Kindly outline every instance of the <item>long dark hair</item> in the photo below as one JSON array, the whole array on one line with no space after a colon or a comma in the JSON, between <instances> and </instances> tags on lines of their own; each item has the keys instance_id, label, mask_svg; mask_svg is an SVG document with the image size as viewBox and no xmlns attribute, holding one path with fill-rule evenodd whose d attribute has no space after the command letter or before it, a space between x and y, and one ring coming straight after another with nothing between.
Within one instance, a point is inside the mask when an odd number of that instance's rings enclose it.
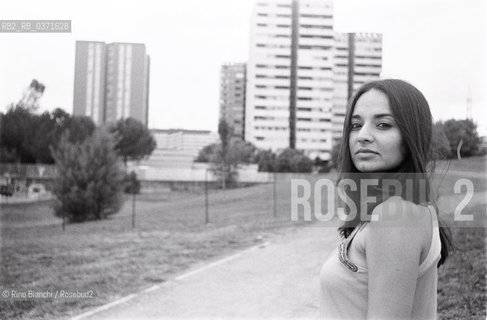
<instances>
[{"instance_id":1,"label":"long dark hair","mask_svg":"<svg viewBox=\"0 0 487 320\"><path fill-rule=\"evenodd\" d=\"M431 202L438 213L438 208L430 187L430 177L435 167L435 157L432 145L433 123L432 117L428 103L423 94L416 88L403 80L393 79L386 79L369 82L361 86L350 100L347 109L343 130L342 141L338 157L339 181L352 177L359 171L353 163L349 146L349 139L351 127L351 118L358 99L365 93L373 89L381 92L387 96L391 110L402 136L407 152L403 162L394 172L407 175L409 173L427 181L427 189L422 199L418 194L409 199L417 204L423 201ZM438 217L440 229L441 255L438 266L442 265L448 256L449 251L453 249L451 240L450 231L443 221ZM360 216L355 214L355 218L345 222L338 230L343 237L347 238L360 222ZM367 214L371 213L375 206L387 199L379 197L379 201L367 208ZM356 193L350 197L356 198Z\"/></svg>"}]
</instances>

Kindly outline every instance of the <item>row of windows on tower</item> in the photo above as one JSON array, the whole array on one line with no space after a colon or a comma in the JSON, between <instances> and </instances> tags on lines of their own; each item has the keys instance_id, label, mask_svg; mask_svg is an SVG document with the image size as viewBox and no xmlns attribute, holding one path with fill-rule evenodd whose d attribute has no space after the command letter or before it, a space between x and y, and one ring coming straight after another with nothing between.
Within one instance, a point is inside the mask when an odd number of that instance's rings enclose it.
<instances>
[{"instance_id":1,"label":"row of windows on tower","mask_svg":"<svg viewBox=\"0 0 487 320\"><path fill-rule=\"evenodd\" d=\"M303 18L322 19L327 19L332 20L334 16L330 15L316 14L303 13L298 15L300 16L298 17ZM292 16L291 14L277 13L268 13L260 12L256 14L259 17L276 17L287 18L291 18Z\"/></svg>"},{"instance_id":2,"label":"row of windows on tower","mask_svg":"<svg viewBox=\"0 0 487 320\"><path fill-rule=\"evenodd\" d=\"M381 64L355 64L358 66L366 66L381 67ZM334 55L334 58L337 59L347 59L348 61L348 55ZM361 56L365 59L371 58L370 57L370 56ZM356 55L355 58L357 57Z\"/></svg>"},{"instance_id":3,"label":"row of windows on tower","mask_svg":"<svg viewBox=\"0 0 487 320\"><path fill-rule=\"evenodd\" d=\"M331 50L332 46L331 45L327 46L321 45L300 45L299 44L298 49L305 50ZM263 48L286 49L290 49L291 47L290 45L274 44L265 44L257 43L256 46L258 48Z\"/></svg>"},{"instance_id":4,"label":"row of windows on tower","mask_svg":"<svg viewBox=\"0 0 487 320\"><path fill-rule=\"evenodd\" d=\"M284 95L280 96L268 95L257 95L253 96L257 99L264 100L278 100L287 101L289 100L289 96ZM331 100L329 98L319 97L307 97L299 96L298 95L297 100L302 101L318 101L327 102Z\"/></svg>"},{"instance_id":5,"label":"row of windows on tower","mask_svg":"<svg viewBox=\"0 0 487 320\"><path fill-rule=\"evenodd\" d=\"M298 90L309 91L333 91L333 88L329 87L306 87L301 86L297 87ZM259 85L255 85L255 88L258 89L267 89L284 90L288 90L291 88L288 86L277 86Z\"/></svg>"},{"instance_id":6,"label":"row of windows on tower","mask_svg":"<svg viewBox=\"0 0 487 320\"><path fill-rule=\"evenodd\" d=\"M362 55L355 55L354 58L357 59L365 59L376 60L380 60L383 58L379 55L380 56L366 55L368 56ZM347 58L348 60L348 55L335 55L335 58ZM373 66L378 66L380 67L382 65L375 65ZM337 49L341 50L338 48L337 48ZM346 50L348 49L343 49Z\"/></svg>"},{"instance_id":7,"label":"row of windows on tower","mask_svg":"<svg viewBox=\"0 0 487 320\"><path fill-rule=\"evenodd\" d=\"M258 13L257 16L260 17L268 17L270 16L284 18L290 18L293 16L290 14L278 14L262 13Z\"/></svg>"},{"instance_id":8,"label":"row of windows on tower","mask_svg":"<svg viewBox=\"0 0 487 320\"><path fill-rule=\"evenodd\" d=\"M261 79L290 79L290 76L282 75L266 75L256 74L256 76L254 77ZM298 76L298 80L305 80L324 81L330 81L330 77L318 77L302 76Z\"/></svg>"},{"instance_id":9,"label":"row of windows on tower","mask_svg":"<svg viewBox=\"0 0 487 320\"><path fill-rule=\"evenodd\" d=\"M288 65L272 65L260 64L256 64L256 68L265 69L289 69L292 68ZM317 70L326 71L330 71L333 69L330 67L323 67L303 66L298 66L298 69L301 70Z\"/></svg>"},{"instance_id":10,"label":"row of windows on tower","mask_svg":"<svg viewBox=\"0 0 487 320\"><path fill-rule=\"evenodd\" d=\"M363 48L355 48L355 58L359 56L364 57L365 59L378 56L381 57L382 49L380 48L365 47ZM345 50L345 52L339 52L341 53L334 56L336 58L348 59L348 50L347 48L341 49L338 47L336 47L337 51L340 50Z\"/></svg>"},{"instance_id":11,"label":"row of windows on tower","mask_svg":"<svg viewBox=\"0 0 487 320\"><path fill-rule=\"evenodd\" d=\"M292 26L288 24L275 24L261 23L257 23L257 27L265 27L274 26L278 28L289 28Z\"/></svg>"},{"instance_id":12,"label":"row of windows on tower","mask_svg":"<svg viewBox=\"0 0 487 320\"><path fill-rule=\"evenodd\" d=\"M290 55L284 54L263 54L261 53L257 56L260 58L265 59L263 58L272 59L290 59L291 57Z\"/></svg>"},{"instance_id":13,"label":"row of windows on tower","mask_svg":"<svg viewBox=\"0 0 487 320\"><path fill-rule=\"evenodd\" d=\"M308 29L327 30L333 30L333 26L332 25L314 24L301 24L300 23L299 28L304 29ZM260 22L256 25L259 27L270 27L275 25L273 24L261 22ZM275 26L279 25L281 29L282 28L290 28L291 26L287 24L278 24L276 22ZM266 33L264 34L255 34L258 35L274 35L271 33ZM288 32L287 34L283 34L283 36L289 37L290 35ZM305 36L305 34L300 34L301 37ZM273 34L276 35L278 34Z\"/></svg>"},{"instance_id":14,"label":"row of windows on tower","mask_svg":"<svg viewBox=\"0 0 487 320\"><path fill-rule=\"evenodd\" d=\"M285 8L291 8L291 4L275 3L276 7ZM257 6L262 7L266 7L272 4L268 3L262 2L259 2L258 1Z\"/></svg>"},{"instance_id":15,"label":"row of windows on tower","mask_svg":"<svg viewBox=\"0 0 487 320\"><path fill-rule=\"evenodd\" d=\"M288 127L265 126L254 126L254 130L276 131L287 131ZM299 132L308 132L321 133L329 131L329 130L321 128L297 128L296 130ZM328 140L324 139L320 139L324 141L321 142L325 142Z\"/></svg>"},{"instance_id":16,"label":"row of windows on tower","mask_svg":"<svg viewBox=\"0 0 487 320\"><path fill-rule=\"evenodd\" d=\"M353 34L355 35L354 39L355 43L360 43L364 42L368 44L374 43L381 44L382 42L382 36L381 34L371 33L368 34L358 33ZM349 39L348 37L344 36L346 34L341 34L342 36L336 38L336 41L340 43L344 44L348 43Z\"/></svg>"},{"instance_id":17,"label":"row of windows on tower","mask_svg":"<svg viewBox=\"0 0 487 320\"><path fill-rule=\"evenodd\" d=\"M354 76L374 77L379 77L380 75L380 73L376 72L359 72L355 71L354 74ZM345 75L345 72L336 72L336 75Z\"/></svg>"},{"instance_id":18,"label":"row of windows on tower","mask_svg":"<svg viewBox=\"0 0 487 320\"><path fill-rule=\"evenodd\" d=\"M254 120L257 121L269 121L284 120L284 121L288 120L288 117L267 116L266 116L254 116ZM331 122L331 119L329 118L297 118L297 121L304 122Z\"/></svg>"},{"instance_id":19,"label":"row of windows on tower","mask_svg":"<svg viewBox=\"0 0 487 320\"><path fill-rule=\"evenodd\" d=\"M331 50L333 46L329 45L298 45L298 49L303 50ZM290 49L291 47L290 45L278 44L270 44L256 43L256 48L263 48L284 49Z\"/></svg>"},{"instance_id":20,"label":"row of windows on tower","mask_svg":"<svg viewBox=\"0 0 487 320\"><path fill-rule=\"evenodd\" d=\"M278 111L283 111L283 110L287 111L289 110L289 106L268 106L256 105L255 108L257 110ZM303 107L297 107L298 112L309 112L313 111L326 112L330 112L333 110L330 108L323 108L319 107L315 108ZM344 116L344 114L334 114L336 115L340 115Z\"/></svg>"}]
</instances>

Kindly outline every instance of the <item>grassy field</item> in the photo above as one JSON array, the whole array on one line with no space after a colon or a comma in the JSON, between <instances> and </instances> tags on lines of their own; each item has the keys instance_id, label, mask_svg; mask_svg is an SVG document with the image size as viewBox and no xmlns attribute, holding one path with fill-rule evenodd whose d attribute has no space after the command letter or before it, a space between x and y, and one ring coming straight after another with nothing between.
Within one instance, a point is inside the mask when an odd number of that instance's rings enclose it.
<instances>
[{"instance_id":1,"label":"grassy field","mask_svg":"<svg viewBox=\"0 0 487 320\"><path fill-rule=\"evenodd\" d=\"M14 301L0 301L0 319L43 319L64 318L165 281L191 266L257 243L256 236L285 232L287 227L297 227L301 224L290 222L289 213L289 184L280 182L277 186L277 215L273 217L273 185L263 185L224 191L210 190L210 225L205 225L205 200L203 192L180 192L144 194L138 197L137 208L136 229L132 229L131 202L127 201L122 211L106 220L68 225L64 232L61 227L61 221L54 216L48 203L1 207L1 282L3 288L24 288L86 290L94 290L96 299L79 299L70 301L57 299ZM485 224L467 223L462 225L452 224L453 239L459 250L455 251L445 265L439 269L439 315L441 319L485 318L486 295L485 290ZM450 162L450 171L470 173L485 172L485 157ZM480 222L485 220L486 205L484 200L466 207L464 212L475 214ZM445 177L439 187L443 198L453 193L453 183L460 175L453 174ZM485 179L474 177L475 191L480 194L486 190Z\"/></svg>"},{"instance_id":2,"label":"grassy field","mask_svg":"<svg viewBox=\"0 0 487 320\"><path fill-rule=\"evenodd\" d=\"M2 207L1 218L1 282L3 288L94 290L97 299L82 299L70 301L57 299L14 301L0 301L0 319L29 319L34 318L49 319L78 314L88 309L108 302L162 282L193 265L257 243L256 236L282 232L282 228L296 226L290 220L287 212L280 207L278 217L273 217L272 185L262 185L241 189L210 192L210 225L205 225L204 193L165 193L140 195L137 204L136 228L132 230L131 202L127 201L122 211L107 220L67 225L66 230L62 231L60 219L55 218L48 203Z\"/></svg>"},{"instance_id":3,"label":"grassy field","mask_svg":"<svg viewBox=\"0 0 487 320\"><path fill-rule=\"evenodd\" d=\"M456 248L443 266L439 268L438 291L438 313L439 319L486 319L487 315L486 308L487 303L486 282L486 269L487 265L486 254L486 217L487 213L486 200L486 157L477 157L460 161L452 160L449 164L441 163L438 169L447 168L453 174L446 176L440 187L440 200L453 192L454 182L459 178L467 178L473 181L479 199L466 207L465 213L474 215L474 222L456 222L448 221L451 231L454 244Z\"/></svg>"},{"instance_id":4,"label":"grassy field","mask_svg":"<svg viewBox=\"0 0 487 320\"><path fill-rule=\"evenodd\" d=\"M453 159L449 161L441 161L437 163L437 170L446 169L451 171L455 171L474 172L479 174L479 175L483 174L485 177L486 171L486 163L487 159L486 156L479 156L475 157L467 158L460 160Z\"/></svg>"},{"instance_id":5,"label":"grassy field","mask_svg":"<svg viewBox=\"0 0 487 320\"><path fill-rule=\"evenodd\" d=\"M439 319L486 319L486 264L485 241L486 237L485 228L463 228L453 230L453 237L455 244L458 248L447 261L446 264L439 268L438 293L438 305ZM486 208L485 204L480 208L485 214Z\"/></svg>"}]
</instances>

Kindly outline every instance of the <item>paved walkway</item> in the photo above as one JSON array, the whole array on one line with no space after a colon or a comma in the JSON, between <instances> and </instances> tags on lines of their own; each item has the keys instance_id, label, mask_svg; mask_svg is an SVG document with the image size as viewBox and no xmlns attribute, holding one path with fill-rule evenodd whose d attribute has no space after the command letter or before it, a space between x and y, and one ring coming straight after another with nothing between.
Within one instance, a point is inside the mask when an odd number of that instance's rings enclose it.
<instances>
[{"instance_id":1,"label":"paved walkway","mask_svg":"<svg viewBox=\"0 0 487 320\"><path fill-rule=\"evenodd\" d=\"M150 288L138 295L128 297L101 311L78 316L73 319L137 319L162 318L319 318L319 274L321 266L338 240L335 228L309 226L290 230L288 234L276 236L261 245L220 260L201 265L177 277L173 280L159 287Z\"/></svg>"}]
</instances>

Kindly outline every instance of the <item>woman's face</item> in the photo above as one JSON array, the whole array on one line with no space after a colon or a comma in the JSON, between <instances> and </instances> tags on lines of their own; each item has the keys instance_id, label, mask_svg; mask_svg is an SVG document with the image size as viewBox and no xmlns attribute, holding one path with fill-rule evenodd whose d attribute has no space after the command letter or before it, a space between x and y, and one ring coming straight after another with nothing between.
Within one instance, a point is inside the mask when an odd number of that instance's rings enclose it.
<instances>
[{"instance_id":1,"label":"woman's face","mask_svg":"<svg viewBox=\"0 0 487 320\"><path fill-rule=\"evenodd\" d=\"M349 147L353 163L359 172L381 172L393 169L399 166L405 158L406 152L406 148L404 144L402 135L396 123L391 110L387 96L379 90L372 89L361 95L356 103L351 120L351 129L349 139Z\"/></svg>"}]
</instances>

